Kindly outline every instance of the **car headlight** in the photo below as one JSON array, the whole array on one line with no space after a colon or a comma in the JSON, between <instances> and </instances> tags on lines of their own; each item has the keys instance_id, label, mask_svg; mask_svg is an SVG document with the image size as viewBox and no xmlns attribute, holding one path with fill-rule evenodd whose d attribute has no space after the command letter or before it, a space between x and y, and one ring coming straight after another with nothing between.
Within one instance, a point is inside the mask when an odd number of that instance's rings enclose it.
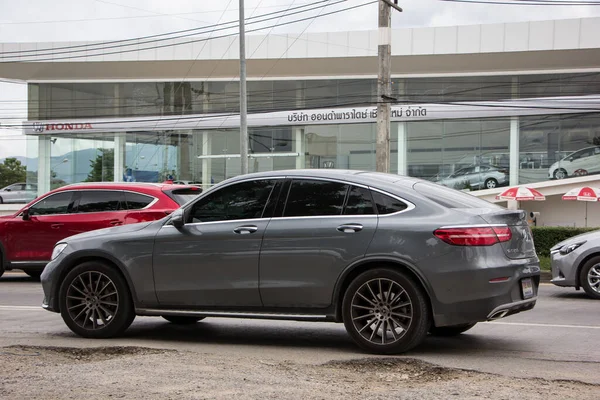
<instances>
[{"instance_id":1,"label":"car headlight","mask_svg":"<svg viewBox=\"0 0 600 400\"><path fill-rule=\"evenodd\" d=\"M58 243L54 248L52 253L51 260L53 260L58 257L67 246L67 243Z\"/></svg>"},{"instance_id":2,"label":"car headlight","mask_svg":"<svg viewBox=\"0 0 600 400\"><path fill-rule=\"evenodd\" d=\"M584 241L582 242L566 245L560 248L559 253L562 255L566 255L578 248L586 242Z\"/></svg>"}]
</instances>

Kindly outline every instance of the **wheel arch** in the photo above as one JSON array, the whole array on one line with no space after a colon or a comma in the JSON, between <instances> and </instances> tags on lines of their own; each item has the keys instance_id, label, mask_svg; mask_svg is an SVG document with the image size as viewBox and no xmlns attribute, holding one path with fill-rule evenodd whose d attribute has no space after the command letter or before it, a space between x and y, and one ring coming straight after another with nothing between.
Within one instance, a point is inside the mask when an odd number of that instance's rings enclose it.
<instances>
[{"instance_id":1,"label":"wheel arch","mask_svg":"<svg viewBox=\"0 0 600 400\"><path fill-rule=\"evenodd\" d=\"M85 253L77 253L65 260L65 265L62 269L56 282L57 283L53 289L53 308L58 312L60 312L59 299L60 288L65 278L69 272L77 266L83 263L92 261L101 262L113 268L125 279L129 293L134 304L137 304L138 300L134 286L130 277L123 265L116 259L109 254L105 253L87 252Z\"/></svg>"},{"instance_id":2,"label":"wheel arch","mask_svg":"<svg viewBox=\"0 0 600 400\"><path fill-rule=\"evenodd\" d=\"M343 297L349 285L358 275L369 270L377 268L390 268L398 271L407 273L415 282L419 284L424 291L427 298L430 311L434 316L434 304L432 295L433 291L425 277L419 271L415 266L408 262L389 257L375 257L371 258L366 258L352 264L345 269L336 283L334 290L332 303L334 307L335 317L335 322L342 322L342 305Z\"/></svg>"},{"instance_id":3,"label":"wheel arch","mask_svg":"<svg viewBox=\"0 0 600 400\"><path fill-rule=\"evenodd\" d=\"M590 260L595 257L600 257L600 252L596 252L589 254L585 257L582 260L579 264L576 271L576 288L580 289L581 285L581 282L580 275L584 265Z\"/></svg>"}]
</instances>

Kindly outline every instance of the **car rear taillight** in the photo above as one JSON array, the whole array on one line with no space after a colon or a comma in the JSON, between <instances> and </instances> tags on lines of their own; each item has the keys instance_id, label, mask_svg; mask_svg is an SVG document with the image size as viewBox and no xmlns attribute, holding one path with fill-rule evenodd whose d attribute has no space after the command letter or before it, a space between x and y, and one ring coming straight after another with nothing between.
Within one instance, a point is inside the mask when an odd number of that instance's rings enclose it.
<instances>
[{"instance_id":1,"label":"car rear taillight","mask_svg":"<svg viewBox=\"0 0 600 400\"><path fill-rule=\"evenodd\" d=\"M434 233L434 235L449 244L459 246L490 246L500 242L508 242L512 237L512 232L508 226L491 226L489 227L449 227L437 229Z\"/></svg>"}]
</instances>

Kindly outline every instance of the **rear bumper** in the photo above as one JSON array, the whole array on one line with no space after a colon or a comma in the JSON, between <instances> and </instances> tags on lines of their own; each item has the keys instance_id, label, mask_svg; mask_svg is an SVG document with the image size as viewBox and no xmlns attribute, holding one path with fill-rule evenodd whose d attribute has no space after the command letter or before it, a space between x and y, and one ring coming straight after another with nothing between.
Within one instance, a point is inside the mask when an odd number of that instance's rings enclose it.
<instances>
[{"instance_id":1,"label":"rear bumper","mask_svg":"<svg viewBox=\"0 0 600 400\"><path fill-rule=\"evenodd\" d=\"M517 265L475 270L455 272L456 276L446 278L446 282L440 281L438 287L434 287L434 292L443 292L444 296L437 296L437 303L433 302L434 320L435 326L446 326L487 321L504 317L532 309L536 304L540 279L539 261L535 259L521 260L521 265ZM522 281L528 278L532 280L533 297L526 298L523 292ZM506 277L506 280L494 281L498 277Z\"/></svg>"}]
</instances>

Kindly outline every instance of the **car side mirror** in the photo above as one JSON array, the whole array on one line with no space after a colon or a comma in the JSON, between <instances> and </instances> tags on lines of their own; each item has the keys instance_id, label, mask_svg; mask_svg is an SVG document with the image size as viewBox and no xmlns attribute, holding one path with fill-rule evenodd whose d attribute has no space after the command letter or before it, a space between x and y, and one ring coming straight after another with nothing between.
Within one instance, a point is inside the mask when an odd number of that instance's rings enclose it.
<instances>
[{"instance_id":1,"label":"car side mirror","mask_svg":"<svg viewBox=\"0 0 600 400\"><path fill-rule=\"evenodd\" d=\"M172 213L170 221L173 226L178 229L181 229L185 225L184 216L183 210L179 209Z\"/></svg>"},{"instance_id":2,"label":"car side mirror","mask_svg":"<svg viewBox=\"0 0 600 400\"><path fill-rule=\"evenodd\" d=\"M29 209L27 208L22 211L22 216L23 220L29 220L30 218L30 216Z\"/></svg>"},{"instance_id":3,"label":"car side mirror","mask_svg":"<svg viewBox=\"0 0 600 400\"><path fill-rule=\"evenodd\" d=\"M5 191L9 192L12 190L10 188L6 188Z\"/></svg>"}]
</instances>

